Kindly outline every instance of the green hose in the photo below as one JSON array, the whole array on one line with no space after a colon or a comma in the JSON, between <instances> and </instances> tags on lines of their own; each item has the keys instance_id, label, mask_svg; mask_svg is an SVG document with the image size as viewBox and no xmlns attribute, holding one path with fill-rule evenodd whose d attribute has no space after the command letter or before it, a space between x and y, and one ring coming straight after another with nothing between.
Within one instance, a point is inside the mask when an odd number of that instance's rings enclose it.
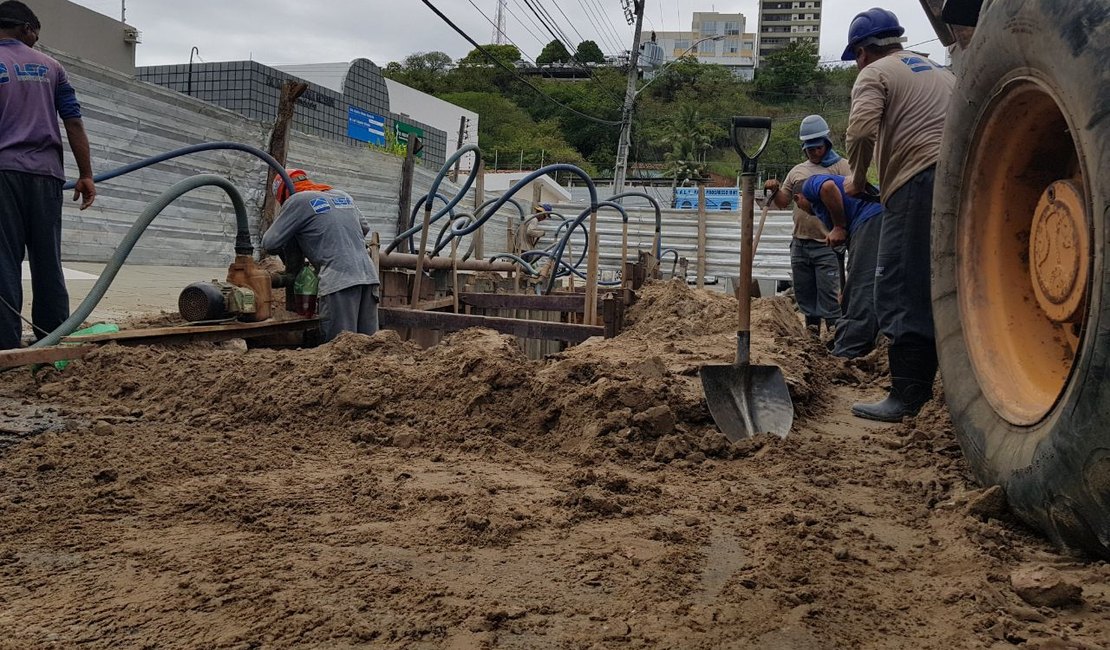
<instances>
[{"instance_id":1,"label":"green hose","mask_svg":"<svg viewBox=\"0 0 1110 650\"><path fill-rule=\"evenodd\" d=\"M203 174L190 177L175 184L147 206L125 236L95 283L90 292L70 317L49 334L35 343L30 347L42 347L54 345L76 330L91 313L103 297L137 242L151 222L172 202L189 191L206 186L214 186L223 189L231 200L235 213L238 232L249 232L247 209L241 195L229 180L215 175Z\"/></svg>"}]
</instances>

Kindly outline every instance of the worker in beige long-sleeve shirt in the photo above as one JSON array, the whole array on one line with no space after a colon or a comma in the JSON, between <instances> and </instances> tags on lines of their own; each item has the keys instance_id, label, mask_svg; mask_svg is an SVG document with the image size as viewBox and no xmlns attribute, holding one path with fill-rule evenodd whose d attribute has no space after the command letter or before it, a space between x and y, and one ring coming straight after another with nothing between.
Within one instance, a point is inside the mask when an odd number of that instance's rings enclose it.
<instances>
[{"instance_id":1,"label":"worker in beige long-sleeve shirt","mask_svg":"<svg viewBox=\"0 0 1110 650\"><path fill-rule=\"evenodd\" d=\"M855 61L861 70L854 85L845 147L853 170L844 187L848 195L866 194L868 170L873 158L878 164L883 215L876 269L875 301L880 329L890 340L889 357L892 388L887 398L875 404L855 404L852 413L863 418L896 422L904 416L916 414L931 397L937 365L930 293L930 227L935 168L939 153L944 120L955 80L953 74L924 56L903 50L904 30L893 13L876 7L857 15L850 25L848 43L842 59Z\"/></svg>"}]
</instances>

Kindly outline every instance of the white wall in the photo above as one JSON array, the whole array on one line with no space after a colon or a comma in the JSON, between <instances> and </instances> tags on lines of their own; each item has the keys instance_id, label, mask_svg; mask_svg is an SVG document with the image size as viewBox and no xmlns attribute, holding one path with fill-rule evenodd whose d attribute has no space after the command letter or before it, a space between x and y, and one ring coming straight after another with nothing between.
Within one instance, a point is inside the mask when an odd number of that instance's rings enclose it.
<instances>
[{"instance_id":1,"label":"white wall","mask_svg":"<svg viewBox=\"0 0 1110 650\"><path fill-rule=\"evenodd\" d=\"M386 78L390 101L390 110L397 114L404 115L447 132L446 158L452 156L458 149L458 135L461 117L467 117L468 123L462 144L478 144L478 114ZM469 170L474 163L472 154L467 154L461 161L461 170Z\"/></svg>"}]
</instances>

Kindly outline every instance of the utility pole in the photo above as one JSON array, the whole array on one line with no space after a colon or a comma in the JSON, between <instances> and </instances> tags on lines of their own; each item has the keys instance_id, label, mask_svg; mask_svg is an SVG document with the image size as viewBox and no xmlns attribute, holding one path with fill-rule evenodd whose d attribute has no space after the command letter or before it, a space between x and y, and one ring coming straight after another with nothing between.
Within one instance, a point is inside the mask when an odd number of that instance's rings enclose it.
<instances>
[{"instance_id":1,"label":"utility pole","mask_svg":"<svg viewBox=\"0 0 1110 650\"><path fill-rule=\"evenodd\" d=\"M624 192L630 144L631 121L636 95L636 84L638 77L638 62L644 9L646 0L624 0L626 15L629 20L630 24L634 23L634 31L632 48L630 52L629 67L627 79L626 93L621 116L621 126L614 173L613 194Z\"/></svg>"}]
</instances>

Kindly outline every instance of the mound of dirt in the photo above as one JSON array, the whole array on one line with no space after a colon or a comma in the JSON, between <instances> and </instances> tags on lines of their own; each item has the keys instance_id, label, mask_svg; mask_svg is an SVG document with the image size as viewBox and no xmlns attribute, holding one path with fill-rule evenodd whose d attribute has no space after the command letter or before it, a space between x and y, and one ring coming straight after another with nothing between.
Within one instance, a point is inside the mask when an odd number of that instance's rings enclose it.
<instances>
[{"instance_id":1,"label":"mound of dirt","mask_svg":"<svg viewBox=\"0 0 1110 650\"><path fill-rule=\"evenodd\" d=\"M753 358L783 367L800 415L787 439L762 435L732 446L709 421L697 373L701 365L734 360L735 300L663 282L645 287L630 328L612 340L593 339L542 361L528 361L512 339L482 329L457 333L424 351L386 331L372 337L349 334L315 350L266 350L197 345L170 348L106 346L63 372L9 373L0 385L0 407L10 434L0 458L0 646L23 647L470 647L903 648L1100 647L1110 635L1110 568L1060 557L998 506L989 509L971 481L939 399L906 423L889 427L848 416L849 403L881 396L880 386L848 381L783 300L754 302ZM1082 601L1055 608L1031 608L1015 590L1012 577L1045 566L1082 591Z\"/></svg>"},{"instance_id":2,"label":"mound of dirt","mask_svg":"<svg viewBox=\"0 0 1110 650\"><path fill-rule=\"evenodd\" d=\"M726 456L731 452L712 423L696 371L704 363L730 363L735 352L735 298L691 290L682 283L649 284L633 311L634 325L613 340L591 340L544 362L528 361L512 338L480 329L451 334L441 345L424 351L401 341L389 330L372 337L348 334L314 350L230 350L204 345L170 348L105 346L37 391L62 399L94 420L102 413L127 414L151 423L184 422L222 432L247 427L311 439L324 435L348 437L364 444L393 444L398 426L420 434L403 436L406 446L449 447L489 438L516 448L639 460ZM818 406L829 369L821 351L806 339L796 313L783 299L756 300L753 357L782 366L801 416Z\"/></svg>"}]
</instances>

